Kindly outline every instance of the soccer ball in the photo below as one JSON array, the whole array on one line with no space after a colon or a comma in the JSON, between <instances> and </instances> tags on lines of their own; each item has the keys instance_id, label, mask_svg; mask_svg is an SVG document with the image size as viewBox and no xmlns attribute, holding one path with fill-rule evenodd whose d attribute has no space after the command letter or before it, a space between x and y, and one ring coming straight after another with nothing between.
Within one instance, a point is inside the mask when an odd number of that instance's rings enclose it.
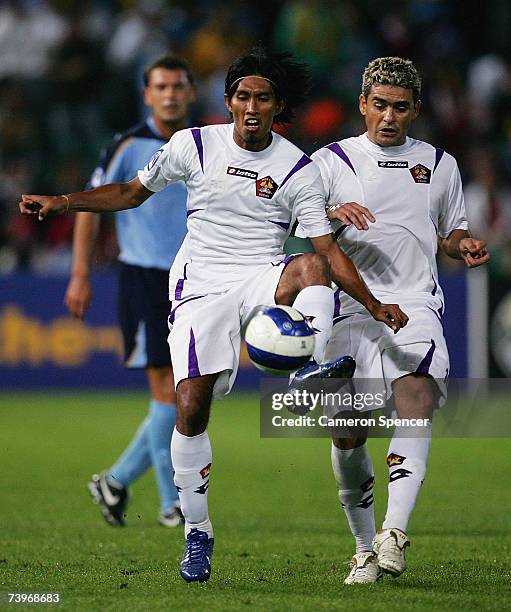
<instances>
[{"instance_id":1,"label":"soccer ball","mask_svg":"<svg viewBox=\"0 0 511 612\"><path fill-rule=\"evenodd\" d=\"M298 310L288 306L257 306L245 329L245 339L250 359L259 370L277 375L287 375L305 365L310 359L313 353L315 343L314 330L310 324Z\"/></svg>"}]
</instances>

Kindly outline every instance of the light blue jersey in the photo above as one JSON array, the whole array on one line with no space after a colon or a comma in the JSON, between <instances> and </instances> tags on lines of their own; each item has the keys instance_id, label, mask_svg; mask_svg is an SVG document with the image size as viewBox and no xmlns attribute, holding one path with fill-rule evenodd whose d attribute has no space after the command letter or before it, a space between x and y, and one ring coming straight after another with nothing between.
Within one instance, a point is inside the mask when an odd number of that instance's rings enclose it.
<instances>
[{"instance_id":1,"label":"light blue jersey","mask_svg":"<svg viewBox=\"0 0 511 612\"><path fill-rule=\"evenodd\" d=\"M180 182L171 185L152 196L137 208L116 213L116 228L120 250L119 259L125 263L142 267L169 270L186 234L186 212L187 192L184 183ZM166 142L150 117L148 120L123 133L116 136L112 144L104 151L100 164L95 170L88 186L93 187L116 182L126 182L137 176L137 171L144 167L152 157Z\"/></svg>"}]
</instances>

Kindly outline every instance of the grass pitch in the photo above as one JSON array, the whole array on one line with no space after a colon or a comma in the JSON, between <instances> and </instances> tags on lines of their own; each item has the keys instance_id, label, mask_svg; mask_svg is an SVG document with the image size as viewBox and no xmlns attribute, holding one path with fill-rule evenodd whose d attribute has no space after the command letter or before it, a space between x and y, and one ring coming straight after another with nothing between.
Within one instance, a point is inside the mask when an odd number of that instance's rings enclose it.
<instances>
[{"instance_id":1,"label":"grass pitch","mask_svg":"<svg viewBox=\"0 0 511 612\"><path fill-rule=\"evenodd\" d=\"M407 554L409 568L397 581L387 576L379 585L343 587L342 583L354 546L338 502L329 461L329 444L327 439L260 439L257 397L236 395L214 406L210 430L214 455L210 495L210 513L216 529L212 579L205 585L183 583L177 570L183 547L182 531L163 528L157 524L158 502L152 471L134 485L125 529L109 527L89 499L85 484L92 473L109 466L129 440L146 411L146 397L141 394L92 394L0 395L0 442L2 470L0 485L0 592L61 593L60 609L73 610L269 611L356 610L503 610L511 608L510 518L511 498L509 490L510 441L506 439L434 439L427 479L409 529L412 545ZM376 514L380 524L385 506L387 477L385 440L371 440L370 445L376 472ZM23 609L20 605L8 605L3 594L2 608Z\"/></svg>"}]
</instances>

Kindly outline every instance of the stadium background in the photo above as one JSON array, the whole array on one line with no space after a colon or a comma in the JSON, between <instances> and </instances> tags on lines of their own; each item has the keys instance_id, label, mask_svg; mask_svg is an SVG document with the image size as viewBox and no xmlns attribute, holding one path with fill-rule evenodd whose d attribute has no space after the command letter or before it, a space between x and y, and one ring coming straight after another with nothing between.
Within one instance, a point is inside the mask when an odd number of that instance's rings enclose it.
<instances>
[{"instance_id":1,"label":"stadium background","mask_svg":"<svg viewBox=\"0 0 511 612\"><path fill-rule=\"evenodd\" d=\"M143 376L132 376L120 367L116 342L114 293L116 245L112 220L105 216L95 256L96 305L84 325L67 319L62 299L69 269L73 216L62 216L39 224L18 214L16 204L20 193L63 193L81 189L98 158L99 150L113 134L134 124L145 112L140 94L142 67L166 50L185 55L193 65L198 79L199 100L192 112L194 125L226 121L222 98L225 69L236 54L258 40L275 48L291 50L310 64L315 79L309 101L286 134L309 153L325 143L363 131L357 108L361 69L376 55L396 54L414 58L424 76L423 110L411 133L444 148L457 157L463 174L470 224L476 234L487 238L493 255L488 271L472 274L468 288L461 264L441 259L440 265L448 294L446 328L456 376L508 376L511 372L511 297L508 291L511 268L511 58L508 34L511 28L511 4L494 0L486 3L427 0L380 2L301 0L251 2L112 0L7 0L0 5L0 291L0 387L107 385L143 384ZM242 372L242 384L250 384L250 369Z\"/></svg>"},{"instance_id":2,"label":"stadium background","mask_svg":"<svg viewBox=\"0 0 511 612\"><path fill-rule=\"evenodd\" d=\"M415 59L425 79L422 112L411 133L456 155L463 175L469 217L474 233L487 238L493 258L486 270L466 274L459 263L440 259L442 281L447 294L446 330L455 376L510 376L511 368L511 3L499 1L395 0L259 0L195 0L4 0L0 5L0 446L3 455L0 485L0 592L13 589L60 591L71 610L120 609L238 610L244 606L263 610L362 609L508 609L511 605L509 554L508 440L434 440L430 473L414 519L410 570L398 581L379 585L374 602L338 586L353 548L335 498L325 440L259 440L257 395L258 376L245 360L238 389L214 414L211 426L216 468L211 500L218 540L215 574L207 588L190 592L175 575L181 548L180 534L162 534L155 522L156 492L150 475L137 484L126 531L108 530L86 496L84 483L93 471L105 466L124 447L142 417L146 398L143 373L123 370L119 358L119 336L115 320L116 245L112 219L105 216L95 255L94 304L84 324L71 319L62 304L70 266L73 215L38 222L19 216L17 203L20 193L64 193L81 189L97 161L99 150L115 133L134 124L144 113L140 92L142 67L166 50L182 54L195 66L200 99L193 111L193 124L226 121L222 99L224 71L233 57L256 41L295 52L313 67L314 82L309 101L286 134L307 151L363 130L357 107L361 70L375 55L401 55ZM377 478L376 515L382 519L386 478L385 441L371 440Z\"/></svg>"}]
</instances>

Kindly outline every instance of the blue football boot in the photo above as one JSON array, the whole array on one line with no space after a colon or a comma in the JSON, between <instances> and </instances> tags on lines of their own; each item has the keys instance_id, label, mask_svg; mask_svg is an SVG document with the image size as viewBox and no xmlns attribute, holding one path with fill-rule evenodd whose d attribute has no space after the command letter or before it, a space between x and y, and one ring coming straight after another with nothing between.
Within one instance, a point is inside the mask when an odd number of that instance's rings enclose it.
<instances>
[{"instance_id":1,"label":"blue football boot","mask_svg":"<svg viewBox=\"0 0 511 612\"><path fill-rule=\"evenodd\" d=\"M187 582L205 582L210 579L211 567L211 558L213 550L214 538L209 538L207 533L193 528L187 536L184 554L180 567L180 576Z\"/></svg>"}]
</instances>

